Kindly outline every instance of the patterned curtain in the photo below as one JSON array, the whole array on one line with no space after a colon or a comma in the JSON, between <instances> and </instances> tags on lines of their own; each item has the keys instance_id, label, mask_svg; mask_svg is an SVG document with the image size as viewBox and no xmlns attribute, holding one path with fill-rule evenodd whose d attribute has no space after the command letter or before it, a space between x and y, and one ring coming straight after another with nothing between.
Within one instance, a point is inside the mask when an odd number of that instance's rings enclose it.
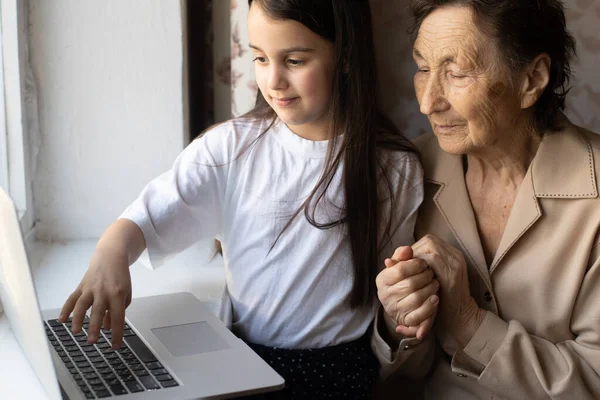
<instances>
[{"instance_id":1,"label":"patterned curtain","mask_svg":"<svg viewBox=\"0 0 600 400\"><path fill-rule=\"evenodd\" d=\"M412 61L410 40L406 32L411 20L407 8L410 0L371 0L374 23L374 36L380 80L380 97L383 109L407 136L413 137L430 129L426 118L420 114L413 90L413 76L415 69ZM596 0L569 0L563 2L568 6L567 18L570 29L577 39L579 56L574 65L575 78L567 102L567 114L573 122L596 132L600 132L600 52L600 35L597 30L600 25L600 3ZM230 7L230 54L216 61L220 83L230 86L231 98L227 104L220 104L215 107L227 109L230 116L238 116L249 110L254 104L257 89L251 61L251 53L248 48L247 23L248 4L246 0L231 0L222 2ZM219 0L219 7L224 7Z\"/></svg>"}]
</instances>

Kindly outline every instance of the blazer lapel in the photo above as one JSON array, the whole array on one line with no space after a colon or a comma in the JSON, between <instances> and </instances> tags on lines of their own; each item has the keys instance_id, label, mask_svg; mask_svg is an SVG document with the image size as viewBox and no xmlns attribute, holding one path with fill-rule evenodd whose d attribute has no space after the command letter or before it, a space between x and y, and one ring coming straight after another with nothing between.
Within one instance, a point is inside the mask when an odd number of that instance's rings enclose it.
<instances>
[{"instance_id":1,"label":"blazer lapel","mask_svg":"<svg viewBox=\"0 0 600 400\"><path fill-rule=\"evenodd\" d=\"M511 248L543 214L539 199L548 198L564 199L569 202L580 198L596 198L598 194L595 172L595 162L590 144L586 138L584 130L571 124L568 120L563 119L564 130L546 134L530 166L518 193L498 249L490 268L490 275L497 268L505 255Z\"/></svg>"},{"instance_id":2,"label":"blazer lapel","mask_svg":"<svg viewBox=\"0 0 600 400\"><path fill-rule=\"evenodd\" d=\"M532 177L531 168L529 168L518 192L510 215L498 248L495 255L489 270L490 275L492 274L505 255L521 236L541 217L542 213L534 189Z\"/></svg>"}]
</instances>

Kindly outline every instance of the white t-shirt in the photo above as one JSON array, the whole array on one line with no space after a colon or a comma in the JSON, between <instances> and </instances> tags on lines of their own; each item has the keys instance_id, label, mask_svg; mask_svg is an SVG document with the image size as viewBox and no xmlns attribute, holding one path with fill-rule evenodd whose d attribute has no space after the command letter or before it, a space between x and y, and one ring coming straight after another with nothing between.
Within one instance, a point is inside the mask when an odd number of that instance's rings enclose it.
<instances>
[{"instance_id":1,"label":"white t-shirt","mask_svg":"<svg viewBox=\"0 0 600 400\"><path fill-rule=\"evenodd\" d=\"M377 304L374 298L373 306L352 310L346 300L352 288L353 276L350 246L341 226L323 230L310 225L302 211L272 246L292 214L298 209L313 189L322 174L328 142L307 140L295 134L283 122L278 122L261 138L252 143L268 126L266 121L238 119L219 125L191 143L177 158L171 170L150 182L143 190L139 197L121 216L135 222L143 232L152 266L159 267L165 257L183 250L200 239L218 238L221 242L226 269L226 280L233 307L233 331L246 341L275 347L294 348L318 348L340 344L357 339L365 333L374 316ZM392 241L382 253L381 260L391 256L396 246L412 244L417 210L423 198L422 170L417 157L410 153L388 151L380 155L397 196L391 229ZM342 205L344 198L340 168L327 193L327 197L333 204ZM328 222L340 212L328 202L317 209L317 222Z\"/></svg>"}]
</instances>

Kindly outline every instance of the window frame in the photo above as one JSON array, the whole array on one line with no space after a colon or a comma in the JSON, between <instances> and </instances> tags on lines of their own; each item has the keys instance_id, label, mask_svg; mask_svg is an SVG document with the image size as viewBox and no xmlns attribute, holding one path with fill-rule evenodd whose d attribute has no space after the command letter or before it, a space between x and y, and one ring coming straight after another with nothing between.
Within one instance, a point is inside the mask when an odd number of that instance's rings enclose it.
<instances>
[{"instance_id":1,"label":"window frame","mask_svg":"<svg viewBox=\"0 0 600 400\"><path fill-rule=\"evenodd\" d=\"M32 199L30 182L29 149L27 144L29 140L28 124L29 120L26 107L26 79L28 70L27 27L27 13L28 5L26 1L12 0L0 0L0 154L0 185L6 189L16 206L21 222L23 232L27 235L31 232L33 225Z\"/></svg>"}]
</instances>

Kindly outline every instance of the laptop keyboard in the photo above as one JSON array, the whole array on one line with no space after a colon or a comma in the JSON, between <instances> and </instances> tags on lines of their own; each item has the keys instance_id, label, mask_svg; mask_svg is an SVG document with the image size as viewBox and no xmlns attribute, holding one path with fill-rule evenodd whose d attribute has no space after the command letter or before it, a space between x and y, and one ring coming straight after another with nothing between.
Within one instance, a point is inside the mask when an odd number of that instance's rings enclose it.
<instances>
[{"instance_id":1,"label":"laptop keyboard","mask_svg":"<svg viewBox=\"0 0 600 400\"><path fill-rule=\"evenodd\" d=\"M96 345L87 344L87 332L89 319L86 315L81 333L75 334L71 333L71 317L64 325L57 320L48 320L45 324L46 334L53 348L57 352L79 387L86 399L103 398L179 386L177 382L158 360L152 352L126 323L124 333L124 342L121 349L115 351L111 347L111 331L102 329Z\"/></svg>"}]
</instances>

